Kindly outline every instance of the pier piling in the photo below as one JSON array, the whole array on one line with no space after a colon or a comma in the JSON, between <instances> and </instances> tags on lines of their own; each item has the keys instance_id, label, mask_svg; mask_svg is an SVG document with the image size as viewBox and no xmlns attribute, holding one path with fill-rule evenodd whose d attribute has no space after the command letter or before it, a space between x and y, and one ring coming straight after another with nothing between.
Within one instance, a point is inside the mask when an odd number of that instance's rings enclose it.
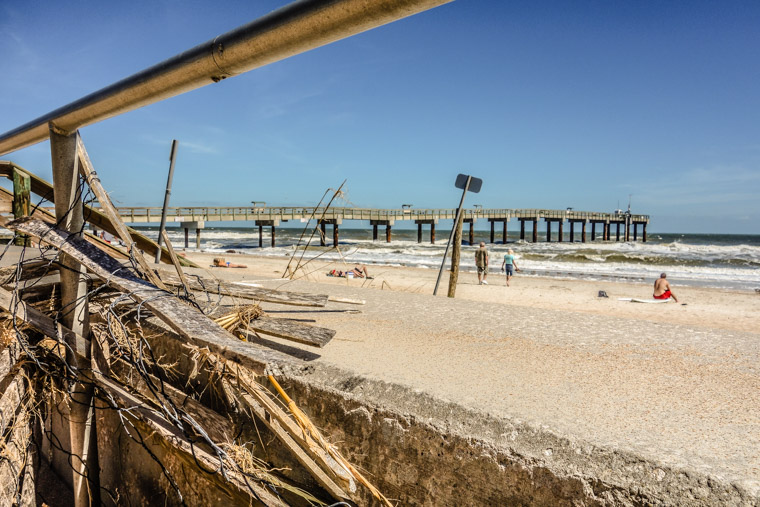
<instances>
[{"instance_id":1,"label":"pier piling","mask_svg":"<svg viewBox=\"0 0 760 507\"><path fill-rule=\"evenodd\" d=\"M533 242L533 243L537 243L538 239L538 221L539 220L536 219L532 220L533 224L532 238Z\"/></svg>"}]
</instances>

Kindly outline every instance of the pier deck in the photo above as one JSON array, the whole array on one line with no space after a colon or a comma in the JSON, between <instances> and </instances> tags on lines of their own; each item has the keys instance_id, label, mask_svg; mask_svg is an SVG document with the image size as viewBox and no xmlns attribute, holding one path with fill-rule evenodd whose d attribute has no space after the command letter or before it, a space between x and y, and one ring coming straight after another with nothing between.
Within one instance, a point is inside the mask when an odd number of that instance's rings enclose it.
<instances>
[{"instance_id":1,"label":"pier deck","mask_svg":"<svg viewBox=\"0 0 760 507\"><path fill-rule=\"evenodd\" d=\"M431 242L435 243L435 226L439 220L455 220L456 208L412 209L408 208L390 209L344 207L253 207L172 207L167 210L167 222L179 222L185 230L186 247L190 230L195 230L197 246L200 242L200 230L205 226L205 222L249 221L258 226L260 236L259 246L263 245L261 238L263 226L272 227L272 246L275 246L275 228L282 222L297 220L304 222L311 219L322 221L322 245L326 242L326 225L333 225L333 243L337 246L339 225L348 220L369 221L373 228L373 239L378 240L378 226L384 225L386 229L386 242L391 242L391 229L396 222L413 221L418 225L418 242L422 241L422 225L429 225ZM474 243L474 223L480 219L490 222L490 242L494 244L496 223L502 223L502 240L506 243L508 222L513 219L520 221L520 239L526 240L525 222L532 222L532 242L538 241L538 221L543 220L546 224L546 239L551 242L553 223L558 224L557 242L564 241L563 228L564 221L570 224L569 242L575 241L575 225L581 225L580 241L587 242L586 225L591 223L591 241L597 240L596 225L601 226L601 239L610 240L612 225L616 226L616 241L621 241L621 225L623 230L623 241L638 240L638 225L642 226L642 241L646 242L646 228L649 223L649 215L549 209L489 209L477 208L464 210L464 223L469 223L469 242ZM162 208L157 207L121 207L117 210L126 223L157 223L161 221Z\"/></svg>"}]
</instances>

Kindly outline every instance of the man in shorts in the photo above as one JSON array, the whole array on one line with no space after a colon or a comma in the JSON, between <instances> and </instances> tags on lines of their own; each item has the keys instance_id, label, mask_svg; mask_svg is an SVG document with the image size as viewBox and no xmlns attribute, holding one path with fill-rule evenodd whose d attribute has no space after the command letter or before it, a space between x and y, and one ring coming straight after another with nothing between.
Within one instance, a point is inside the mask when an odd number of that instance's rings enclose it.
<instances>
[{"instance_id":1,"label":"man in shorts","mask_svg":"<svg viewBox=\"0 0 760 507\"><path fill-rule=\"evenodd\" d=\"M489 255L484 242L480 242L480 247L475 251L475 256L479 285L488 284L486 280L488 272Z\"/></svg>"},{"instance_id":2,"label":"man in shorts","mask_svg":"<svg viewBox=\"0 0 760 507\"><path fill-rule=\"evenodd\" d=\"M672 298L676 302L678 302L677 298L672 292L669 283L666 279L666 273L662 273L659 278L654 283L654 289L653 298L662 300Z\"/></svg>"},{"instance_id":3,"label":"man in shorts","mask_svg":"<svg viewBox=\"0 0 760 507\"><path fill-rule=\"evenodd\" d=\"M504 255L504 259L501 267L501 271L504 272L506 267L506 286L509 287L510 285L510 278L514 275L514 271L520 271L515 261L514 252L512 249L509 249L507 254Z\"/></svg>"}]
</instances>

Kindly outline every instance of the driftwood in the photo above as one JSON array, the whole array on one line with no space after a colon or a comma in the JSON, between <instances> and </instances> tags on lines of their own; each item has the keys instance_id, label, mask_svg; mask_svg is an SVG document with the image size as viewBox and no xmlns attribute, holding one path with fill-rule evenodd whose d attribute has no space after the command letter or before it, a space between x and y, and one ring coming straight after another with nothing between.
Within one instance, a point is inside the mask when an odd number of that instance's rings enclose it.
<instances>
[{"instance_id":1,"label":"driftwood","mask_svg":"<svg viewBox=\"0 0 760 507\"><path fill-rule=\"evenodd\" d=\"M35 219L24 218L1 224L12 230L16 230L38 238L43 242L55 247L74 258L108 285L130 294L132 298L141 303L190 343L201 347L205 347L225 358L249 368L258 373L262 373L269 367L276 367L281 363L290 363L294 361L286 355L238 340L197 310L190 307L172 295L155 287L133 274L129 269L83 240Z\"/></svg>"},{"instance_id":2,"label":"driftwood","mask_svg":"<svg viewBox=\"0 0 760 507\"><path fill-rule=\"evenodd\" d=\"M292 341L311 346L322 348L334 337L336 331L331 329L314 326L306 325L287 319L261 317L250 321L246 327L251 331L238 330L249 337L255 336L252 331L258 332Z\"/></svg>"},{"instance_id":3,"label":"driftwood","mask_svg":"<svg viewBox=\"0 0 760 507\"><path fill-rule=\"evenodd\" d=\"M328 299L328 295L317 295L280 291L232 284L208 277L194 276L188 276L189 288L194 291L205 291L216 294L241 298L295 306L324 307ZM168 285L177 287L181 286L181 282L175 275L164 269L159 271L162 280Z\"/></svg>"}]
</instances>

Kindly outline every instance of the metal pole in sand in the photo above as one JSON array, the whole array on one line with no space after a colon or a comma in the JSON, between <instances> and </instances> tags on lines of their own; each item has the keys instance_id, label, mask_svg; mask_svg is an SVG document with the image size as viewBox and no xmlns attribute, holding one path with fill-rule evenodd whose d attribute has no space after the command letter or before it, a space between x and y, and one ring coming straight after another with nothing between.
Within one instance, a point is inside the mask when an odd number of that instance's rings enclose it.
<instances>
[{"instance_id":1,"label":"metal pole in sand","mask_svg":"<svg viewBox=\"0 0 760 507\"><path fill-rule=\"evenodd\" d=\"M459 174L456 181L455 186L463 189L462 195L457 212L454 225L450 234L439 271L433 294L433 295L437 295L438 288L440 283L445 264L446 258L450 247L461 215L463 204L466 194L469 189L472 182L476 179L477 188L472 191L476 193L479 192L483 180L467 175ZM467 179L462 186L462 181L465 177Z\"/></svg>"},{"instance_id":2,"label":"metal pole in sand","mask_svg":"<svg viewBox=\"0 0 760 507\"><path fill-rule=\"evenodd\" d=\"M157 245L158 247L156 252L155 263L160 263L161 254L162 252L161 248L162 236L165 229L167 211L170 197L175 161L175 159L178 142L175 138L172 142L170 157L170 165L162 212L158 236Z\"/></svg>"}]
</instances>

